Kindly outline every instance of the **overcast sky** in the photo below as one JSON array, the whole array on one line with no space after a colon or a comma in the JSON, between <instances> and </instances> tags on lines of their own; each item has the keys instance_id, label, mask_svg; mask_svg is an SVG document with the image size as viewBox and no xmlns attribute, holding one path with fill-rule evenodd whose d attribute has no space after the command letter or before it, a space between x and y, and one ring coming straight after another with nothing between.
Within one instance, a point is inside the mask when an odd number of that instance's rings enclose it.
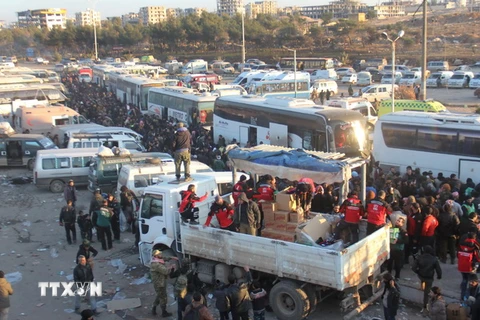
<instances>
[{"instance_id":1,"label":"overcast sky","mask_svg":"<svg viewBox=\"0 0 480 320\"><path fill-rule=\"evenodd\" d=\"M17 17L16 12L23 11L30 9L61 8L66 8L68 17L74 17L76 12L84 11L88 7L92 8L96 2L96 9L101 12L102 20L107 17L118 16L130 12L138 12L140 7L157 5L158 6L186 8L193 7L203 7L210 11L216 10L216 0L210 0L202 2L194 0L178 0L174 2L147 0L138 0L134 1L120 0L99 0L95 1L69 0L2 0L0 15L0 20L6 20L8 23L17 21ZM299 6L320 5L328 4L330 0L278 0L277 2L279 7L290 6L295 5ZM379 1L373 0L363 0L368 4L375 4ZM259 0L244 0L245 3L255 2Z\"/></svg>"}]
</instances>

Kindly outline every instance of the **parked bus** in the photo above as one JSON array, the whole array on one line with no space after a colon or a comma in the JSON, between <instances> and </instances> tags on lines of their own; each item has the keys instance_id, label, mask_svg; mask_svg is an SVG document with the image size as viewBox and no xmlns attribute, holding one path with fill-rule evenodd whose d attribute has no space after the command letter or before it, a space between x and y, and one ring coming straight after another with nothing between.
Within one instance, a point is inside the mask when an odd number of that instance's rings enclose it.
<instances>
[{"instance_id":1,"label":"parked bus","mask_svg":"<svg viewBox=\"0 0 480 320\"><path fill-rule=\"evenodd\" d=\"M109 73L110 71L115 69L113 66L109 65L96 65L92 67L93 80L93 84L94 83L103 88L106 87L106 83L109 77Z\"/></svg>"},{"instance_id":2,"label":"parked bus","mask_svg":"<svg viewBox=\"0 0 480 320\"><path fill-rule=\"evenodd\" d=\"M418 168L422 171L431 170L435 176L441 171L446 177L453 173L462 181L471 178L475 181L480 181L480 116L475 114L433 113L409 111L402 111L387 114L379 118L376 124L374 134L374 157L386 170L394 166L401 172L405 172L407 166Z\"/></svg>"},{"instance_id":3,"label":"parked bus","mask_svg":"<svg viewBox=\"0 0 480 320\"><path fill-rule=\"evenodd\" d=\"M149 89L155 87L176 86L179 80L171 79L152 79L140 76L133 75L127 74L129 75L122 75L117 78L117 98L124 103L131 104L141 109L142 113L148 113L148 93Z\"/></svg>"},{"instance_id":4,"label":"parked bus","mask_svg":"<svg viewBox=\"0 0 480 320\"><path fill-rule=\"evenodd\" d=\"M4 76L0 77L0 85L9 84L27 84L25 85L34 84L41 84L44 82L43 79L37 78L35 76L29 75L16 75L12 76Z\"/></svg>"},{"instance_id":5,"label":"parked bus","mask_svg":"<svg viewBox=\"0 0 480 320\"><path fill-rule=\"evenodd\" d=\"M163 119L167 119L171 117L179 121L183 121L189 125L195 120L206 127L210 127L213 122L213 118L214 102L218 96L207 93L199 93L197 90L179 87L166 87L164 88L150 88L148 96L148 112L151 114L155 114Z\"/></svg>"},{"instance_id":6,"label":"parked bus","mask_svg":"<svg viewBox=\"0 0 480 320\"><path fill-rule=\"evenodd\" d=\"M351 156L368 155L366 131L367 121L363 115L356 111L315 105L313 101L302 99L295 99L284 97L272 97L266 98L255 96L227 96L218 98L215 103L213 127L215 143L219 142L217 136L221 135L228 141L236 140L241 146L245 146L249 142L254 145L265 144L328 152L339 152Z\"/></svg>"},{"instance_id":7,"label":"parked bus","mask_svg":"<svg viewBox=\"0 0 480 320\"><path fill-rule=\"evenodd\" d=\"M311 73L315 70L335 69L334 62L332 58L300 58L296 57L297 69L299 71L307 71ZM285 57L280 59L279 65L282 70L294 70L294 63L295 59L292 57Z\"/></svg>"},{"instance_id":8,"label":"parked bus","mask_svg":"<svg viewBox=\"0 0 480 320\"><path fill-rule=\"evenodd\" d=\"M255 81L250 83L247 90L251 94L252 94L264 97L273 96L282 96L296 98L301 98L308 99L310 96L310 83L309 79L305 79L299 80L281 80L259 81ZM295 91L295 89L295 83L297 87Z\"/></svg>"}]
</instances>

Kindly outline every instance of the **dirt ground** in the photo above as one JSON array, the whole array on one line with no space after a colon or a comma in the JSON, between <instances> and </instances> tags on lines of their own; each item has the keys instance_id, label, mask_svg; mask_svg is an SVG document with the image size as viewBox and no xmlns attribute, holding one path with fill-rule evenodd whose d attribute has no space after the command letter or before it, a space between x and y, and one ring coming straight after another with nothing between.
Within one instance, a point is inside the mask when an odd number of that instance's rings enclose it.
<instances>
[{"instance_id":1,"label":"dirt ground","mask_svg":"<svg viewBox=\"0 0 480 320\"><path fill-rule=\"evenodd\" d=\"M0 173L0 193L3 203L0 209L0 269L11 277L11 274L21 274L21 281L17 278L13 282L14 294L11 298L10 319L80 319L79 315L73 313L73 297L41 297L38 282L68 281L75 266L75 256L79 245L68 245L65 238L64 229L58 225L58 216L64 201L61 194L53 194L47 190L39 190L31 183L16 185L9 183L9 179L24 176L31 176L31 172L20 169L3 169ZM99 299L99 309L104 311L95 319L159 319L150 314L151 303L155 300L152 284L134 284L149 271L141 265L137 254L132 248L134 237L130 232L124 232L121 236L121 242L115 243L112 252L103 252L99 243L92 244L100 253L95 259L94 275L96 281L102 282L104 295ZM339 311L339 300L332 298L320 304L315 313L308 319L342 319L342 315ZM102 307L116 294L118 298L140 298L142 306L138 308L110 313ZM402 305L397 319L406 320L422 319L417 306ZM382 318L383 312L380 304L376 303L356 318L366 320L378 317ZM85 189L80 189L77 207L88 206L91 195ZM175 313L176 305L173 296L173 287L169 285L169 311ZM116 272L118 269L110 264L116 259L120 259L127 266L123 272ZM272 313L267 313L267 319L277 319ZM209 299L210 309L215 312L214 303ZM83 301L82 309L89 306Z\"/></svg>"}]
</instances>

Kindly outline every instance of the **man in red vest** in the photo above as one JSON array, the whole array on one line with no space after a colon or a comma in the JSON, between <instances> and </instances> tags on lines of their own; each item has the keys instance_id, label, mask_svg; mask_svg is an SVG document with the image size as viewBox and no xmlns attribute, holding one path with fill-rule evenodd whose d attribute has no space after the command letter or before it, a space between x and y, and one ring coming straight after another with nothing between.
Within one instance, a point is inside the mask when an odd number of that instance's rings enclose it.
<instances>
[{"instance_id":1,"label":"man in red vest","mask_svg":"<svg viewBox=\"0 0 480 320\"><path fill-rule=\"evenodd\" d=\"M386 216L391 214L392 210L389 204L385 202L386 193L382 189L378 193L377 197L371 200L367 201L366 205L367 217L367 235L371 234L382 227L386 224Z\"/></svg>"}]
</instances>

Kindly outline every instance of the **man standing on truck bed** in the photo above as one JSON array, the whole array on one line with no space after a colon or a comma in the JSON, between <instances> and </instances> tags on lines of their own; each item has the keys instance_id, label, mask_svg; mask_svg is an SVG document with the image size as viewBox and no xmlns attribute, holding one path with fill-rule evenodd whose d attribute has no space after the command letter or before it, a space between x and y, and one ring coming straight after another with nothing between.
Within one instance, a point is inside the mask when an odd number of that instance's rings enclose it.
<instances>
[{"instance_id":1,"label":"man standing on truck bed","mask_svg":"<svg viewBox=\"0 0 480 320\"><path fill-rule=\"evenodd\" d=\"M185 128L183 122L178 122L177 127L174 138L172 147L173 147L175 163L175 173L177 180L180 180L181 175L180 170L182 162L185 170L185 181L191 181L190 172L190 163L191 139L191 135L187 128Z\"/></svg>"},{"instance_id":2,"label":"man standing on truck bed","mask_svg":"<svg viewBox=\"0 0 480 320\"><path fill-rule=\"evenodd\" d=\"M385 202L386 193L382 189L378 193L377 197L372 200L370 200L366 203L367 219L367 235L369 235L376 231L382 227L386 224L386 215L391 213L392 210L389 204Z\"/></svg>"},{"instance_id":3,"label":"man standing on truck bed","mask_svg":"<svg viewBox=\"0 0 480 320\"><path fill-rule=\"evenodd\" d=\"M261 213L257 204L254 202L248 199L245 193L241 193L238 200L238 205L235 209L235 216L234 220L238 229L240 233L249 234L255 236L257 235L257 229L259 229L261 225Z\"/></svg>"},{"instance_id":4,"label":"man standing on truck bed","mask_svg":"<svg viewBox=\"0 0 480 320\"><path fill-rule=\"evenodd\" d=\"M234 214L234 211L230 204L226 203L220 195L215 196L215 201L212 205L206 221L205 226L209 227L213 216L216 216L221 229L226 230L232 231L236 232L236 228L232 218Z\"/></svg>"}]
</instances>

